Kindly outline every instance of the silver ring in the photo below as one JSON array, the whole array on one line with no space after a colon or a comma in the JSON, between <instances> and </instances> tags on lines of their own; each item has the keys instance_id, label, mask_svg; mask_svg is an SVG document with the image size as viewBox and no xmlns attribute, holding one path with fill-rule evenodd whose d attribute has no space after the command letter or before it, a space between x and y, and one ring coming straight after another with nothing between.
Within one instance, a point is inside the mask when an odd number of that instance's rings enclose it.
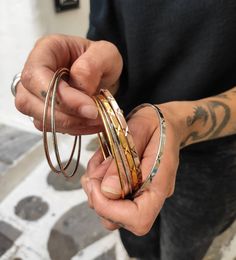
<instances>
[{"instance_id":1,"label":"silver ring","mask_svg":"<svg viewBox=\"0 0 236 260\"><path fill-rule=\"evenodd\" d=\"M21 79L21 73L22 72L18 73L14 76L11 86L11 91L14 97L16 96L16 90L17 86Z\"/></svg>"}]
</instances>

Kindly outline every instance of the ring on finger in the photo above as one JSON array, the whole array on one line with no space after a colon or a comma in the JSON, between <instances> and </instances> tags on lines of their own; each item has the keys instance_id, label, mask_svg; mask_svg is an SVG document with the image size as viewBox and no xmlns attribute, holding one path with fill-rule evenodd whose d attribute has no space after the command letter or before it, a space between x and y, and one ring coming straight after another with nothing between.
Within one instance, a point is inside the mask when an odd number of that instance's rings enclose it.
<instances>
[{"instance_id":1,"label":"ring on finger","mask_svg":"<svg viewBox=\"0 0 236 260\"><path fill-rule=\"evenodd\" d=\"M14 97L16 96L17 86L21 79L21 72L19 73L17 73L14 77L11 84L11 91Z\"/></svg>"}]
</instances>

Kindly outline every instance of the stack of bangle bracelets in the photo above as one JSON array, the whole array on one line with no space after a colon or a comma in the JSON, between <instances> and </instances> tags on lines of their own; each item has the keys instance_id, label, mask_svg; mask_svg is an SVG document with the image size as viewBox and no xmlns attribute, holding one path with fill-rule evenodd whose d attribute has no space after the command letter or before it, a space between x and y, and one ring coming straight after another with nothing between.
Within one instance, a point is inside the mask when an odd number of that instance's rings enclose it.
<instances>
[{"instance_id":1,"label":"stack of bangle bracelets","mask_svg":"<svg viewBox=\"0 0 236 260\"><path fill-rule=\"evenodd\" d=\"M158 170L163 152L165 143L166 132L165 120L162 113L158 107L154 105L146 103L137 107L128 115L127 120L140 109L148 106L155 110L158 118L160 131L159 144L154 162L151 170L146 179L143 182L140 166L140 162L131 133L129 131L128 126L124 117L123 112L119 107L116 101L110 92L106 89L101 89L99 94L92 97L97 106L99 114L104 126L104 131L98 134L100 146L105 160L109 156L113 157L116 165L121 187L122 195L121 193L122 198L128 197L133 198L141 194L146 188L156 174ZM45 154L49 165L53 172L60 174L61 173L67 178L71 177L77 172L80 158L81 142L81 136L75 136L73 146L67 163L63 164L61 158L58 147L55 118L55 106L57 89L62 76L69 76L69 69L63 68L56 71L50 83L45 101L43 120L43 138ZM50 117L50 121L53 144L53 148L58 167L57 169L53 164L50 156L48 142L46 122L48 121L48 114ZM72 161L76 148L77 150L77 157L74 169L71 173L68 173L68 168Z\"/></svg>"}]
</instances>

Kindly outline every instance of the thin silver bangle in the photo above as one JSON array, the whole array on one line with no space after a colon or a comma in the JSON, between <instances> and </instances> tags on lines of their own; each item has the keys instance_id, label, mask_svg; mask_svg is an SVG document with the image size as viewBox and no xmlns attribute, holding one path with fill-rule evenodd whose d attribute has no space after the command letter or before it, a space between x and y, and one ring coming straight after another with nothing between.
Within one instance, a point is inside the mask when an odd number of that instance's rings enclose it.
<instances>
[{"instance_id":1,"label":"thin silver bangle","mask_svg":"<svg viewBox=\"0 0 236 260\"><path fill-rule=\"evenodd\" d=\"M132 196L134 198L140 195L148 186L152 181L153 177L157 174L160 164L164 149L166 138L166 125L164 117L160 109L157 105L153 105L148 103L145 103L138 106L131 111L127 117L127 120L134 114L139 110L145 107L150 107L154 109L155 110L159 120L160 127L160 131L159 144L156 156L155 161L149 174L146 179L142 184L140 187Z\"/></svg>"},{"instance_id":2,"label":"thin silver bangle","mask_svg":"<svg viewBox=\"0 0 236 260\"><path fill-rule=\"evenodd\" d=\"M78 149L77 155L76 164L71 174L67 174L66 170L69 166L71 163L76 148L77 140L77 135L74 139L74 142L70 156L66 164L62 166L62 164L58 148L56 133L55 118L55 103L57 87L58 87L60 79L63 75L67 75L69 74L69 70L65 68L56 71L50 83L46 97L45 102L43 117L43 133L44 149L47 161L52 171L59 174L59 173L63 173L64 176L68 178L73 176L76 172L78 168L79 164L81 145L81 136L79 136ZM59 169L56 169L53 165L52 161L50 157L47 136L47 131L46 127L48 116L48 112L50 104L50 98L52 98L51 104L50 115L51 129L53 136L53 143L55 156L59 167Z\"/></svg>"}]
</instances>

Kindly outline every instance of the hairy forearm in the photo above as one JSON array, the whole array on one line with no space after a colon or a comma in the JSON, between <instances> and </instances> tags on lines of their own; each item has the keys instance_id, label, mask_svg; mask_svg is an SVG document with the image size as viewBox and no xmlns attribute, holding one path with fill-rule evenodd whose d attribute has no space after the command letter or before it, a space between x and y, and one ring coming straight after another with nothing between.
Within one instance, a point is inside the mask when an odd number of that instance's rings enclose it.
<instances>
[{"instance_id":1,"label":"hairy forearm","mask_svg":"<svg viewBox=\"0 0 236 260\"><path fill-rule=\"evenodd\" d=\"M191 144L212 139L223 137L229 135L236 134L236 87L235 87L227 91L218 95L203 99L194 101L183 101L166 103L161 105L164 109L164 110L168 110L168 115L172 114L172 119L176 122L177 128L179 130L181 138L181 148Z\"/></svg>"}]
</instances>

